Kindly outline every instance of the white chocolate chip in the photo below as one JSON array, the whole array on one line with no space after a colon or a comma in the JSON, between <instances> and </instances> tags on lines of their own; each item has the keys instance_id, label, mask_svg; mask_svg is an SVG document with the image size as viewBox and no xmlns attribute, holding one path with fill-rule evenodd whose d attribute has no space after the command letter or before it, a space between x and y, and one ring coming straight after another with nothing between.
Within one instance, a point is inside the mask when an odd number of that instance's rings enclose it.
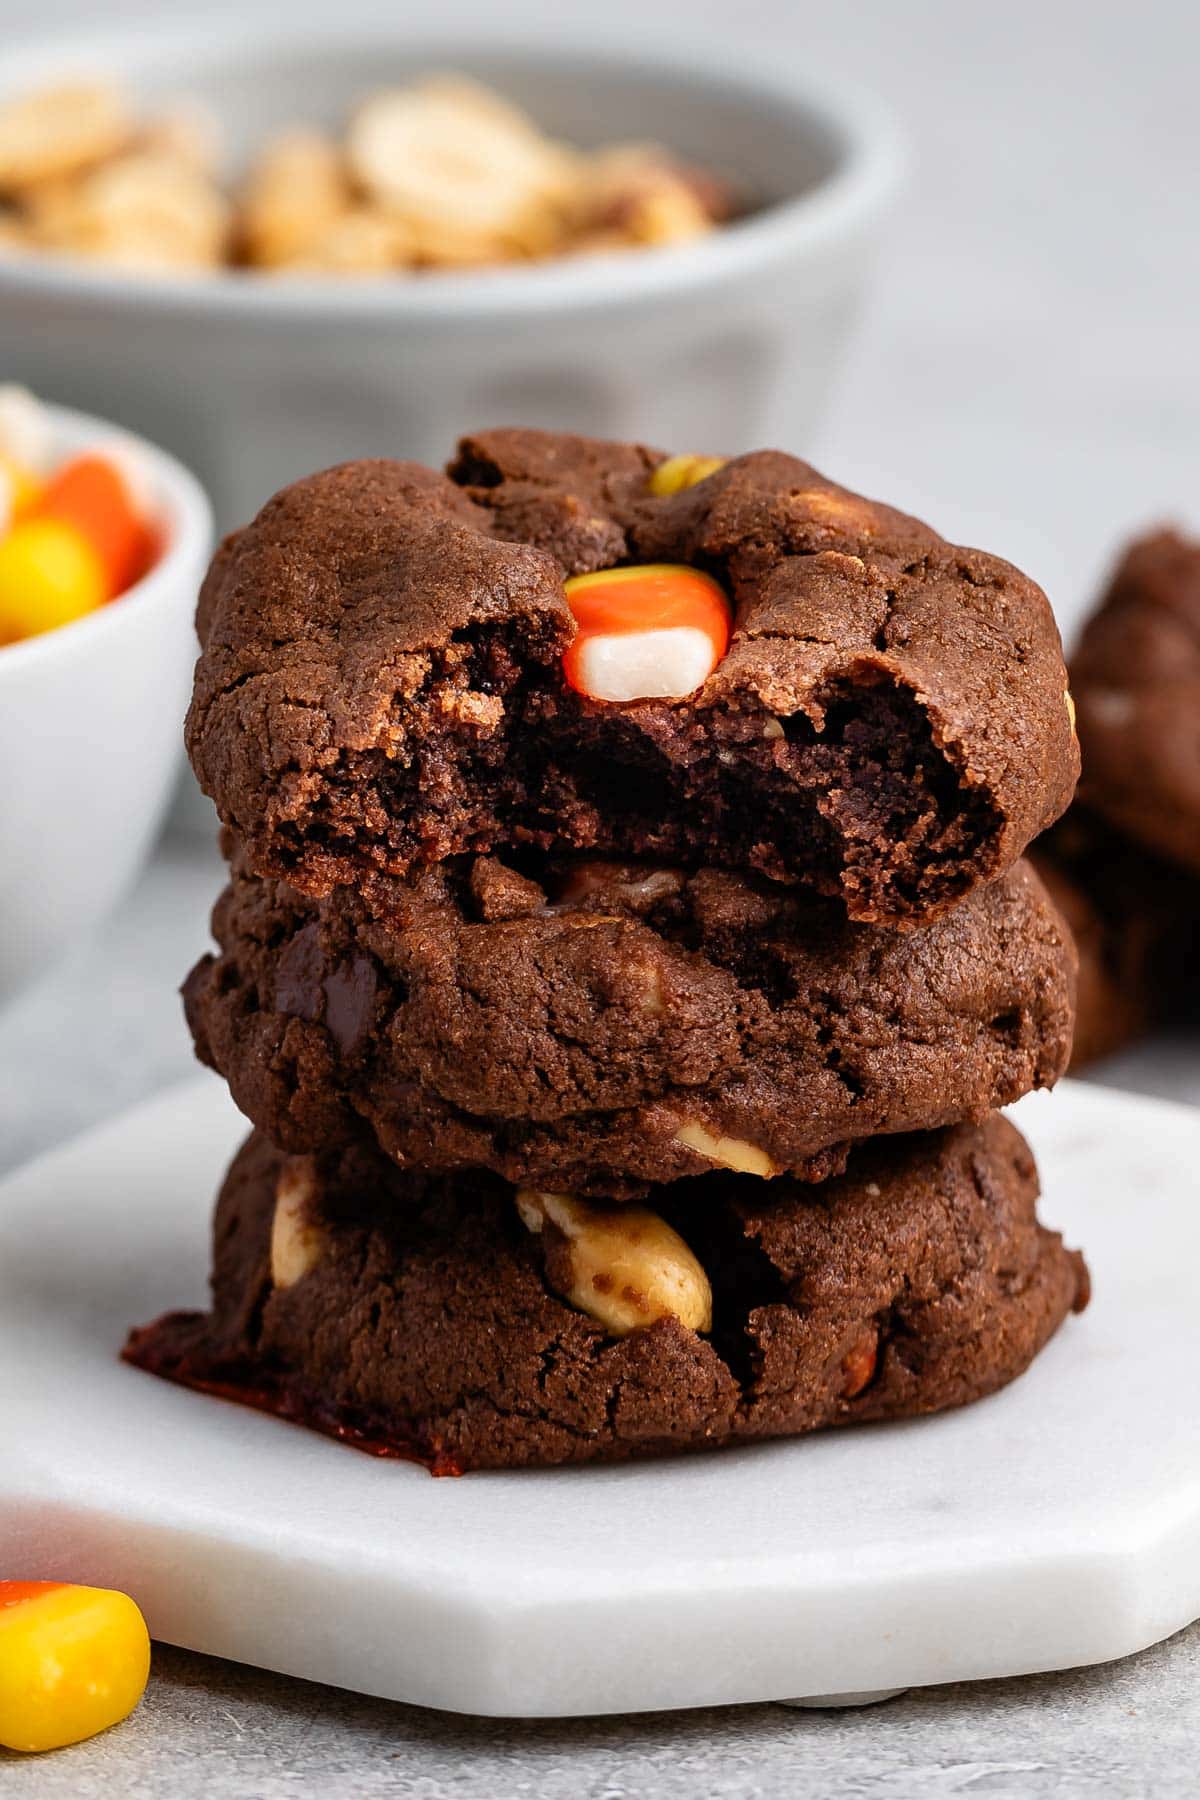
<instances>
[{"instance_id":1,"label":"white chocolate chip","mask_svg":"<svg viewBox=\"0 0 1200 1800\"><path fill-rule=\"evenodd\" d=\"M784 728L780 720L772 716L768 716L765 720L763 726L763 737L768 740L775 740L782 739L785 735Z\"/></svg>"},{"instance_id":2,"label":"white chocolate chip","mask_svg":"<svg viewBox=\"0 0 1200 1800\"><path fill-rule=\"evenodd\" d=\"M678 895L685 880L678 870L646 868L590 860L574 865L562 885L559 895L559 905L577 905L585 902L595 895L616 893L631 906L650 908L661 900Z\"/></svg>"},{"instance_id":3,"label":"white chocolate chip","mask_svg":"<svg viewBox=\"0 0 1200 1800\"><path fill-rule=\"evenodd\" d=\"M876 516L872 503L860 496L847 492L824 489L808 489L791 495L792 501L819 523L851 530L869 532L876 527Z\"/></svg>"},{"instance_id":4,"label":"white chocolate chip","mask_svg":"<svg viewBox=\"0 0 1200 1800\"><path fill-rule=\"evenodd\" d=\"M631 966L631 974L636 972L640 985L639 999L643 1012L652 1017L662 1017L666 1015L667 1008L663 985L661 969L655 962Z\"/></svg>"},{"instance_id":5,"label":"white chocolate chip","mask_svg":"<svg viewBox=\"0 0 1200 1800\"><path fill-rule=\"evenodd\" d=\"M315 1165L310 1157L295 1157L285 1163L277 1179L275 1208L272 1223L270 1253L271 1277L276 1289L290 1288L312 1270L321 1259L325 1248L325 1232L312 1214L317 1192Z\"/></svg>"},{"instance_id":6,"label":"white chocolate chip","mask_svg":"<svg viewBox=\"0 0 1200 1800\"><path fill-rule=\"evenodd\" d=\"M621 891L630 898L631 902L649 905L678 894L683 884L683 879L677 870L659 869L647 872L638 879L623 884Z\"/></svg>"},{"instance_id":7,"label":"white chocolate chip","mask_svg":"<svg viewBox=\"0 0 1200 1800\"><path fill-rule=\"evenodd\" d=\"M621 1336L671 1315L687 1328L702 1333L712 1328L712 1291L705 1271L683 1239L656 1212L629 1204L598 1208L569 1195L521 1188L515 1198L519 1215L529 1232L541 1234L547 1222L561 1234L567 1251L568 1279L553 1283L571 1304L592 1317L614 1336Z\"/></svg>"},{"instance_id":8,"label":"white chocolate chip","mask_svg":"<svg viewBox=\"0 0 1200 1800\"><path fill-rule=\"evenodd\" d=\"M734 1171L769 1179L779 1173L779 1167L764 1150L750 1142L723 1135L714 1135L698 1122L692 1121L681 1126L675 1135L675 1142L702 1155L710 1161Z\"/></svg>"}]
</instances>

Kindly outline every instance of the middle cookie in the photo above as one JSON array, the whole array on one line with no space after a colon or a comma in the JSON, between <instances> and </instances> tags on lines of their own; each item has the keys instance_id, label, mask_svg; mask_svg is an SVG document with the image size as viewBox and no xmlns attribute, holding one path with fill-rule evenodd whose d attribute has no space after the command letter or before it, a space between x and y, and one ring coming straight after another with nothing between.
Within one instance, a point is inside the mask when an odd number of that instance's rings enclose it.
<instances>
[{"instance_id":1,"label":"middle cookie","mask_svg":"<svg viewBox=\"0 0 1200 1800\"><path fill-rule=\"evenodd\" d=\"M490 857L455 859L392 891L383 915L347 888L317 903L281 883L252 877L234 856L234 875L213 916L219 954L202 959L185 984L185 1005L199 1055L227 1079L239 1107L286 1153L326 1151L371 1131L396 1162L437 1171L487 1167L512 1182L620 1198L719 1166L756 1175L821 1179L840 1170L853 1141L985 1116L1064 1072L1072 1035L1075 959L1068 931L1036 875L1023 863L931 924L904 934L847 922L840 908L778 885L713 869L693 872L591 862L513 867Z\"/></svg>"}]
</instances>

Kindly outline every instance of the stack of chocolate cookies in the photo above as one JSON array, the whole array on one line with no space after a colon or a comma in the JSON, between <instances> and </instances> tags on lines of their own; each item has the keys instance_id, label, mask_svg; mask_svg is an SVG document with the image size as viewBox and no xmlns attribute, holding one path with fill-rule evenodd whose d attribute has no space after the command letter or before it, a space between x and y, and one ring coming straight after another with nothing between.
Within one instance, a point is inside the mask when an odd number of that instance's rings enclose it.
<instances>
[{"instance_id":1,"label":"stack of chocolate cookies","mask_svg":"<svg viewBox=\"0 0 1200 1800\"><path fill-rule=\"evenodd\" d=\"M1088 1291L1084 1263L1036 1219L1037 1174L1026 1144L995 1109L1057 1079L1070 1053L1075 959L1068 931L1021 851L1067 805L1079 770L1058 636L1045 596L1014 568L831 484L803 462L772 451L719 461L529 431L467 439L446 474L383 460L341 466L285 489L219 551L202 593L189 753L225 824L232 879L215 910L216 949L189 976L184 996L196 1045L255 1125L218 1200L212 1312L171 1316L132 1334L130 1360L439 1470L575 1462L708 1447L963 1404L1017 1376Z\"/></svg>"}]
</instances>

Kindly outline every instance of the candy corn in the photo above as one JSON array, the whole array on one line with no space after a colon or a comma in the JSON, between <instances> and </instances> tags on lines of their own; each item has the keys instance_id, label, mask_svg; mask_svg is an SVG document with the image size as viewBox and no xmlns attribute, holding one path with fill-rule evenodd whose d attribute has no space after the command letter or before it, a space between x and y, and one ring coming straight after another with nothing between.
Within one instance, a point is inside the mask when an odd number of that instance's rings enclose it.
<instances>
[{"instance_id":1,"label":"candy corn","mask_svg":"<svg viewBox=\"0 0 1200 1800\"><path fill-rule=\"evenodd\" d=\"M98 450L77 456L64 464L53 474L33 507L33 516L70 523L91 544L105 568L110 596L122 592L145 573L155 557L155 539L138 492L136 476L116 451Z\"/></svg>"},{"instance_id":2,"label":"candy corn","mask_svg":"<svg viewBox=\"0 0 1200 1800\"><path fill-rule=\"evenodd\" d=\"M648 483L649 492L657 497L667 497L695 485L724 466L726 458L693 454L679 454L666 459L653 470Z\"/></svg>"},{"instance_id":3,"label":"candy corn","mask_svg":"<svg viewBox=\"0 0 1200 1800\"><path fill-rule=\"evenodd\" d=\"M43 484L35 471L0 448L0 532L7 530L10 525L25 514L35 505L43 490Z\"/></svg>"},{"instance_id":4,"label":"candy corn","mask_svg":"<svg viewBox=\"0 0 1200 1800\"><path fill-rule=\"evenodd\" d=\"M650 564L605 570L568 579L563 586L578 632L564 657L564 674L571 687L595 700L619 702L656 697L682 698L699 688L719 663L728 646L731 622L730 605L721 587L705 573L684 565Z\"/></svg>"},{"instance_id":5,"label":"candy corn","mask_svg":"<svg viewBox=\"0 0 1200 1800\"><path fill-rule=\"evenodd\" d=\"M109 578L100 557L89 541L71 523L44 517L25 517L0 540L0 644L36 635L72 621L102 605L110 596Z\"/></svg>"},{"instance_id":6,"label":"candy corn","mask_svg":"<svg viewBox=\"0 0 1200 1800\"><path fill-rule=\"evenodd\" d=\"M0 384L0 455L13 460L38 475L44 474L52 461L53 427L48 411L32 393L17 384Z\"/></svg>"},{"instance_id":7,"label":"candy corn","mask_svg":"<svg viewBox=\"0 0 1200 1800\"><path fill-rule=\"evenodd\" d=\"M95 1735L125 1718L139 1702L148 1679L150 1652L148 1632L139 1609L131 1599L116 1591L52 1582L0 1581L0 1745L19 1752L55 1749Z\"/></svg>"},{"instance_id":8,"label":"candy corn","mask_svg":"<svg viewBox=\"0 0 1200 1800\"><path fill-rule=\"evenodd\" d=\"M77 620L125 591L149 570L158 552L153 493L134 446L115 435L53 467L51 454L54 432L52 415L27 389L0 384L0 647Z\"/></svg>"}]
</instances>

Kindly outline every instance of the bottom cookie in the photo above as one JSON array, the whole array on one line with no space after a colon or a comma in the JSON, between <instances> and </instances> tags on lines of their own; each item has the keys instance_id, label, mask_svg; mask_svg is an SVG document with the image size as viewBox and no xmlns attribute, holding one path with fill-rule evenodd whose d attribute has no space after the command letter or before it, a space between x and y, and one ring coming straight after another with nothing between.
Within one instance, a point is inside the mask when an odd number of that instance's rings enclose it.
<instances>
[{"instance_id":1,"label":"bottom cookie","mask_svg":"<svg viewBox=\"0 0 1200 1800\"><path fill-rule=\"evenodd\" d=\"M996 1114L982 1124L861 1146L844 1175L817 1187L719 1173L690 1182L685 1205L675 1185L652 1190L652 1207L597 1207L566 1196L514 1189L491 1175L431 1177L400 1170L363 1147L327 1160L284 1157L256 1133L235 1157L216 1207L212 1313L175 1313L130 1334L126 1359L159 1375L276 1412L379 1454L419 1459L436 1473L615 1459L716 1447L860 1421L930 1413L978 1399L1020 1375L1069 1312L1087 1305L1087 1267L1036 1219L1037 1175L1032 1155L1016 1129Z\"/></svg>"}]
</instances>

